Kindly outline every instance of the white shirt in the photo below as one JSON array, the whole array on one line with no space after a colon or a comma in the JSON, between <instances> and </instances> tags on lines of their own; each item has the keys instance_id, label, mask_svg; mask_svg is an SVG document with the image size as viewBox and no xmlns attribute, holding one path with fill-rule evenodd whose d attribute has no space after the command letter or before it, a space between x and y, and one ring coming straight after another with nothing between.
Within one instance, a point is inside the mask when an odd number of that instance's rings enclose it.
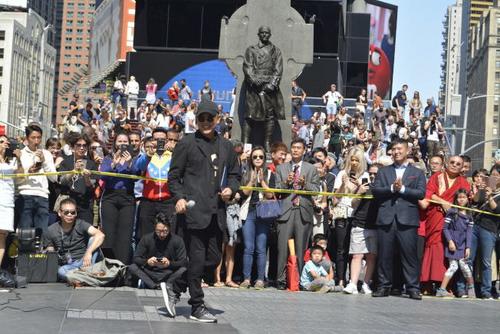
<instances>
[{"instance_id":1,"label":"white shirt","mask_svg":"<svg viewBox=\"0 0 500 334\"><path fill-rule=\"evenodd\" d=\"M405 172L408 165L408 163L405 163L401 165L394 163L394 166L396 174L396 178L402 180L403 178L404 172ZM404 194L405 190L405 186L403 184L399 192L399 193ZM391 192L395 192L393 188L393 186L391 183Z\"/></svg>"},{"instance_id":2,"label":"white shirt","mask_svg":"<svg viewBox=\"0 0 500 334\"><path fill-rule=\"evenodd\" d=\"M333 105L339 102L342 97L342 95L337 91L334 92L330 91L325 94L325 95L327 99L327 105Z\"/></svg>"},{"instance_id":3,"label":"white shirt","mask_svg":"<svg viewBox=\"0 0 500 334\"><path fill-rule=\"evenodd\" d=\"M129 81L126 86L125 93L127 94L138 95L139 91L139 85L137 81Z\"/></svg>"},{"instance_id":4,"label":"white shirt","mask_svg":"<svg viewBox=\"0 0 500 334\"><path fill-rule=\"evenodd\" d=\"M36 196L48 198L49 193L48 184L48 180L55 182L57 181L57 176L32 176L16 179L18 183L19 194L23 195ZM21 151L21 164L26 174L30 168L34 165L36 161L35 152L31 151L27 145ZM44 157L44 161L39 172L56 172L56 170L52 156L50 152L44 149L42 149Z\"/></svg>"},{"instance_id":5,"label":"white shirt","mask_svg":"<svg viewBox=\"0 0 500 334\"><path fill-rule=\"evenodd\" d=\"M352 217L353 210L352 205L352 198L344 196L340 198L338 205L342 206L347 207L347 215L348 217ZM341 170L335 179L334 184L334 190L336 191L341 188L343 181L342 182L343 176L346 172L345 170ZM357 179L360 181L364 178L369 178L369 173L365 172Z\"/></svg>"},{"instance_id":6,"label":"white shirt","mask_svg":"<svg viewBox=\"0 0 500 334\"><path fill-rule=\"evenodd\" d=\"M195 123L196 116L195 115L193 111L187 111L185 115L185 133L187 134L196 132ZM190 120L193 125L192 127L190 124Z\"/></svg>"},{"instance_id":7,"label":"white shirt","mask_svg":"<svg viewBox=\"0 0 500 334\"><path fill-rule=\"evenodd\" d=\"M192 91L189 86L186 85L185 87L181 89L180 94L180 98L183 100L190 100L192 95Z\"/></svg>"},{"instance_id":8,"label":"white shirt","mask_svg":"<svg viewBox=\"0 0 500 334\"><path fill-rule=\"evenodd\" d=\"M0 206L5 207L15 207L14 203L15 185L13 178L2 178L0 181ZM0 163L0 172L3 176L3 174L14 174L17 169L17 159L12 159L10 163Z\"/></svg>"},{"instance_id":9,"label":"white shirt","mask_svg":"<svg viewBox=\"0 0 500 334\"><path fill-rule=\"evenodd\" d=\"M170 127L170 123L171 117L169 116L165 116L164 114L160 113L159 115L158 113L156 120L157 126L165 129L169 129Z\"/></svg>"}]
</instances>

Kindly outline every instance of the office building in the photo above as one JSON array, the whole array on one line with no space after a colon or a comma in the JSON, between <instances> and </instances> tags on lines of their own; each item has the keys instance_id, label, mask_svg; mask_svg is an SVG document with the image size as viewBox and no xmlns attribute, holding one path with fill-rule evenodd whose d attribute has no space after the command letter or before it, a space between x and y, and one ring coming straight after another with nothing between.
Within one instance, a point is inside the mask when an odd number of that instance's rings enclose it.
<instances>
[{"instance_id":1,"label":"office building","mask_svg":"<svg viewBox=\"0 0 500 334\"><path fill-rule=\"evenodd\" d=\"M439 98L439 105L444 108L446 116L451 117L456 117L460 116L460 98L457 98L459 91L460 63L462 19L462 0L457 0L457 3L448 7L443 24L443 42L442 63L441 86Z\"/></svg>"},{"instance_id":2,"label":"office building","mask_svg":"<svg viewBox=\"0 0 500 334\"><path fill-rule=\"evenodd\" d=\"M493 5L494 1L495 0L469 0L470 4L470 13L469 28L471 29L476 26L479 22L479 20L484 11L488 9L489 7Z\"/></svg>"},{"instance_id":3,"label":"office building","mask_svg":"<svg viewBox=\"0 0 500 334\"><path fill-rule=\"evenodd\" d=\"M61 30L61 39L59 65L56 119L57 124L61 122L62 118L75 94L82 95L86 95L88 88L88 72L90 45L90 31L92 24L95 7L95 0L76 0L74 1L64 1ZM84 104L83 97L77 103Z\"/></svg>"},{"instance_id":4,"label":"office building","mask_svg":"<svg viewBox=\"0 0 500 334\"><path fill-rule=\"evenodd\" d=\"M492 165L494 156L500 146L498 142L499 134L500 72L500 40L497 34L500 28L500 8L498 0L495 0L495 4L484 12L478 23L472 30L470 36L470 57L467 72L467 79L468 113L465 126L467 131L465 142L462 146L466 149L485 140L485 145L480 145L467 153L473 160L473 168L484 167L488 168Z\"/></svg>"},{"instance_id":5,"label":"office building","mask_svg":"<svg viewBox=\"0 0 500 334\"><path fill-rule=\"evenodd\" d=\"M26 8L0 5L0 121L8 125L8 133L12 135L32 121L39 122L47 133L49 132L51 117L54 86L54 78L56 58L56 50L47 43L48 30L52 29L40 16L33 11Z\"/></svg>"}]
</instances>

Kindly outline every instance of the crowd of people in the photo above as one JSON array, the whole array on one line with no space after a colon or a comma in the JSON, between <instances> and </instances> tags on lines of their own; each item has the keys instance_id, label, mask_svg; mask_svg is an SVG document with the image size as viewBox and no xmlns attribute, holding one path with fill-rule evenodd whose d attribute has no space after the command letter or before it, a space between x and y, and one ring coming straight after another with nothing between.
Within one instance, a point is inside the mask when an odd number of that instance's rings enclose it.
<instances>
[{"instance_id":1,"label":"crowd of people","mask_svg":"<svg viewBox=\"0 0 500 334\"><path fill-rule=\"evenodd\" d=\"M129 267L132 286L163 289L168 298L167 309L175 317L175 305L181 293L189 288L192 319L212 323L217 320L204 306L202 288L206 286L263 289L271 286L285 290L290 282L287 261L292 249L296 256L301 289L309 291L371 294L375 297L406 294L413 299L421 299L423 295L493 298L498 296L495 286L498 276L500 194L500 162L471 172L469 157L447 155L441 111L429 98L425 109L416 91L411 101L406 97L408 86L404 85L387 109L377 94L369 106L365 90L361 91L353 110L347 110L335 85L323 96L325 106L305 120L301 111L307 94L294 81L292 95L292 143L273 142L268 153L263 146L250 146L231 136L232 115L213 102L214 96L208 80L196 98L184 79L169 88L168 99L157 98L154 79L148 80L146 99L140 104L138 85L133 77L127 83L123 77L115 84L111 98L96 105L89 102L82 106L77 95L71 102L58 134L42 144L43 130L36 124L28 124L24 138L0 137L0 169L2 174L31 173L36 175L0 179L0 261L4 258L6 237L16 227L42 229L45 249L59 254L59 277L65 281L68 271L96 263L100 247L109 250L108 254ZM58 176L52 172L79 171ZM293 190L317 192L312 195Z\"/></svg>"}]
</instances>

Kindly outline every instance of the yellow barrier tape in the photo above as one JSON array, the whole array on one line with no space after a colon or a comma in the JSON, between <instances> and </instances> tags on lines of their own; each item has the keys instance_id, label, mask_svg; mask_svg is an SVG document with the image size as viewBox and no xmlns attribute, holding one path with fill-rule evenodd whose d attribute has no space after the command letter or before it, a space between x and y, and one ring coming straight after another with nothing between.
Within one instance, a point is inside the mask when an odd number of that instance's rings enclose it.
<instances>
[{"instance_id":1,"label":"yellow barrier tape","mask_svg":"<svg viewBox=\"0 0 500 334\"><path fill-rule=\"evenodd\" d=\"M167 182L168 180L169 179L164 179L147 177L135 175L126 174L122 174L110 172L94 171L90 171L92 175L93 174L103 176L115 177L128 179L139 180L147 180L157 182Z\"/></svg>"},{"instance_id":2,"label":"yellow barrier tape","mask_svg":"<svg viewBox=\"0 0 500 334\"><path fill-rule=\"evenodd\" d=\"M62 172L47 172L29 173L9 174L0 174L0 179L11 178L20 178L36 176L56 176L63 175L76 174L80 172L74 171L64 171Z\"/></svg>"},{"instance_id":3,"label":"yellow barrier tape","mask_svg":"<svg viewBox=\"0 0 500 334\"><path fill-rule=\"evenodd\" d=\"M76 170L71 171L53 172L26 173L12 174L0 174L0 179L11 178L20 178L36 176L50 176L73 175L82 175L82 171ZM90 170L89 172L94 175L114 177L129 179L138 180L148 180L158 182L167 182L167 179L153 178L135 175L115 173L111 172L106 172Z\"/></svg>"},{"instance_id":4,"label":"yellow barrier tape","mask_svg":"<svg viewBox=\"0 0 500 334\"><path fill-rule=\"evenodd\" d=\"M285 189L267 188L257 187L241 186L240 189L243 190L248 190L265 192L272 193L277 193L294 194L308 196L322 196L343 197L347 197L363 199L373 199L373 195L366 195L350 194L344 193L322 192L309 191L303 190Z\"/></svg>"},{"instance_id":5,"label":"yellow barrier tape","mask_svg":"<svg viewBox=\"0 0 500 334\"><path fill-rule=\"evenodd\" d=\"M240 189L245 190L258 191L272 193L294 194L308 196L320 196L343 197L347 197L361 199L374 199L373 195L364 195L341 193L308 191L304 190L284 189L269 188L255 187L241 186ZM72 171L54 172L27 173L13 174L0 174L0 179L11 178L20 178L34 176L51 176L68 175L72 174L81 175L83 171L73 170ZM96 175L114 177L137 180L147 180L157 182L167 182L169 179L151 178L142 176L109 172L95 171L91 170L90 173ZM496 217L500 217L500 214L497 214L479 209L457 206L459 205L450 204L450 206L459 209ZM433 200L429 200L429 202L440 205L440 202Z\"/></svg>"},{"instance_id":6,"label":"yellow barrier tape","mask_svg":"<svg viewBox=\"0 0 500 334\"><path fill-rule=\"evenodd\" d=\"M374 199L373 195L367 195L349 194L343 193L321 192L307 191L303 190L285 189L267 188L257 187L241 186L240 189L243 190L248 190L264 192L273 193L279 193L292 194L316 196L320 195L323 196L342 197L346 197L362 199ZM473 208L465 207L457 206L459 205L450 204L450 206L456 208L460 210L464 210L497 217L500 217L500 214L497 214L490 212ZM440 204L440 202L432 200L429 200L430 203Z\"/></svg>"},{"instance_id":7,"label":"yellow barrier tape","mask_svg":"<svg viewBox=\"0 0 500 334\"><path fill-rule=\"evenodd\" d=\"M474 208L464 207L453 204L450 204L451 207L456 208L460 210L463 210L470 211L482 214L489 215L497 217L500 217L500 214L497 214L490 212ZM441 205L441 202L433 200L427 200L430 202L436 204Z\"/></svg>"}]
</instances>

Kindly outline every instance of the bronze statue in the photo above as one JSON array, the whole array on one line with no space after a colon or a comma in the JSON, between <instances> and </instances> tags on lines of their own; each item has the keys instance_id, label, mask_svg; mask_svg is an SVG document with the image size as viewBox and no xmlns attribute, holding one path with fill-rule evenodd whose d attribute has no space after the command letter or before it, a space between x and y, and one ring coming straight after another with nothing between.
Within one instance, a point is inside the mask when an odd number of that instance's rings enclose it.
<instances>
[{"instance_id":1,"label":"bronze statue","mask_svg":"<svg viewBox=\"0 0 500 334\"><path fill-rule=\"evenodd\" d=\"M263 26L258 29L259 42L255 45L251 46L246 49L243 70L245 77L245 84L243 88L246 94L245 103L246 110L244 114L245 120L242 130L242 139L244 143L249 143L253 126L258 122L262 122L264 126L264 138L265 148L269 151L271 141L276 120L285 120L285 111L283 97L279 87L283 72L283 61L280 49L270 42L271 32L269 27Z\"/></svg>"}]
</instances>

